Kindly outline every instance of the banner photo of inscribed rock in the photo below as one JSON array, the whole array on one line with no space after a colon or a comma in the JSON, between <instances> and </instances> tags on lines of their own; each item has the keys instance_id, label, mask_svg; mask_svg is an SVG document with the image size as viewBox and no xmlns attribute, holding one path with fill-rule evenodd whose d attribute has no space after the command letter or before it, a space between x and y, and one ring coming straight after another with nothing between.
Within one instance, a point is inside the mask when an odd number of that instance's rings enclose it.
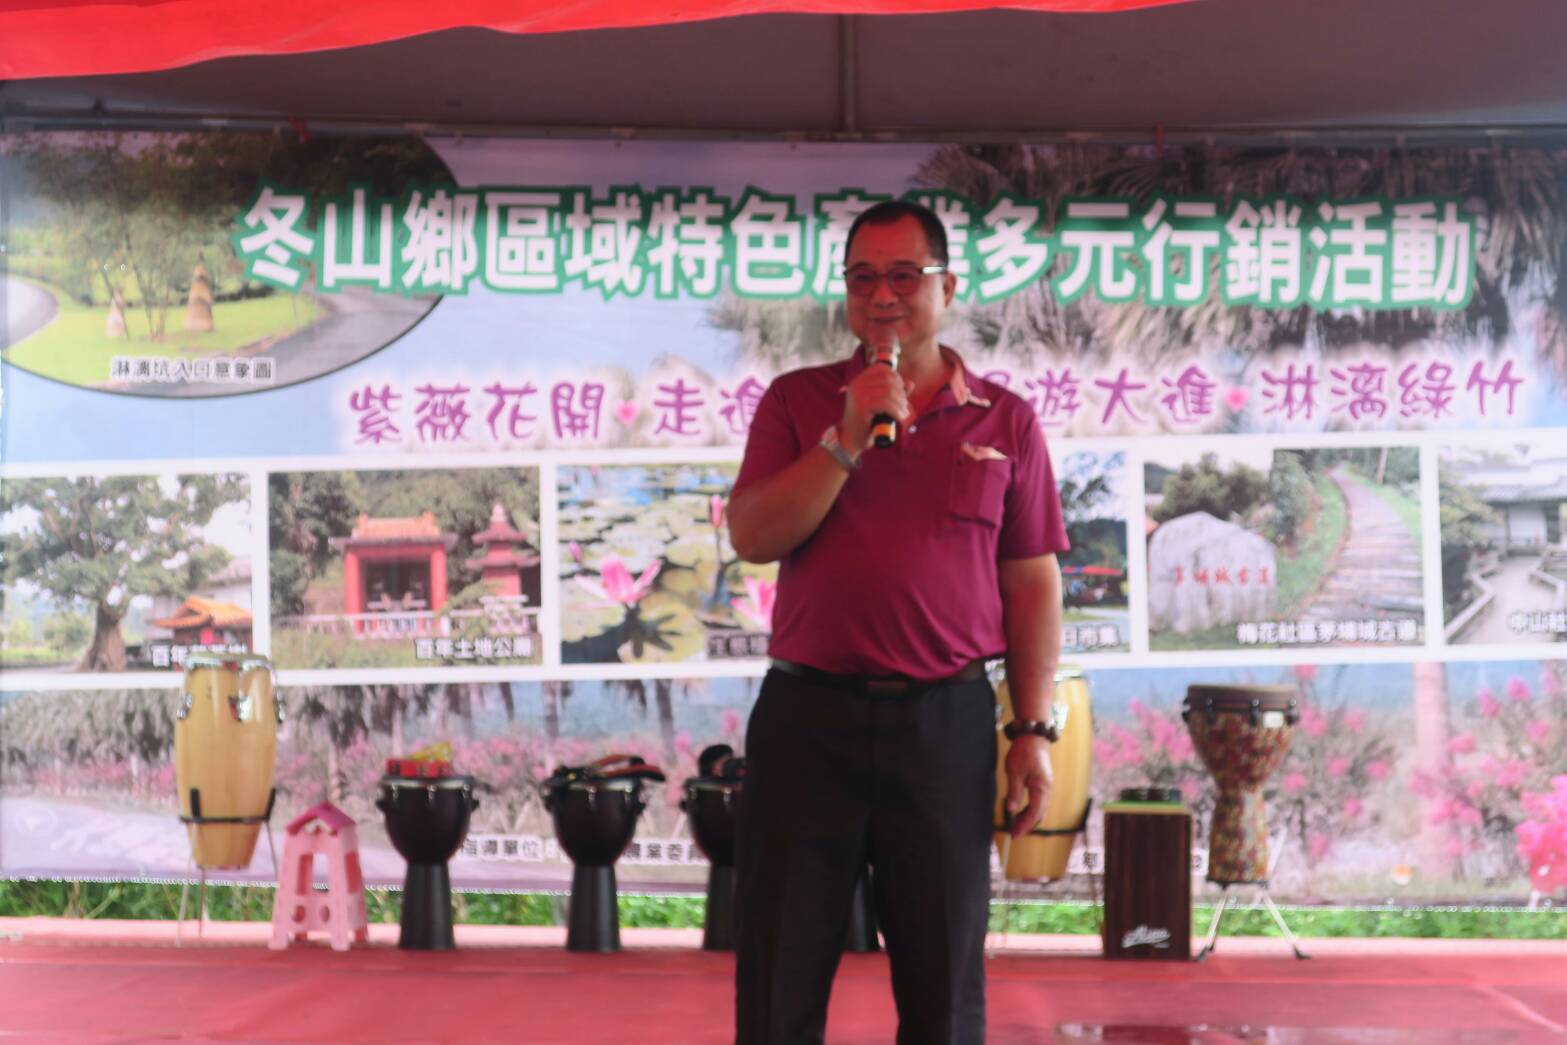
<instances>
[{"instance_id":1,"label":"banner photo of inscribed rock","mask_svg":"<svg viewBox=\"0 0 1567 1045\"><path fill-rule=\"evenodd\" d=\"M1154 650L1422 645L1425 639L1418 449L1413 447L1271 449L1228 446L1190 459L1147 454L1144 464L1148 555L1150 647Z\"/></svg>"},{"instance_id":2,"label":"banner photo of inscribed rock","mask_svg":"<svg viewBox=\"0 0 1567 1045\"><path fill-rule=\"evenodd\" d=\"M1561 445L1511 443L1488 445L1450 445L1440 448L1442 582L1446 642L1472 644L1567 641L1567 449Z\"/></svg>"},{"instance_id":3,"label":"banner photo of inscribed rock","mask_svg":"<svg viewBox=\"0 0 1567 1045\"><path fill-rule=\"evenodd\" d=\"M111 672L182 668L186 654L195 651L242 652L252 649L251 508L249 479L241 474L162 475L6 478L0 485L0 534L5 550L0 582L5 617L0 662L5 669L54 672Z\"/></svg>"},{"instance_id":4,"label":"banner photo of inscribed rock","mask_svg":"<svg viewBox=\"0 0 1567 1045\"><path fill-rule=\"evenodd\" d=\"M404 334L439 300L429 293L374 300L362 287L389 259L390 243L372 242L354 258L349 216L336 197L352 197L350 188L396 194L408 180L446 180L451 175L437 154L416 137L327 139L274 136L84 132L0 137L0 182L12 199L7 263L0 265L0 295L6 305L0 339L6 361L39 376L87 388L150 396L223 396L259 392L309 379L361 360ZM308 270L288 264L288 248L304 243L290 223L315 222L323 238L322 264ZM277 210L254 210L252 203L275 180L306 188L309 199L332 198L317 209L302 200ZM255 232L235 235L235 216L249 216Z\"/></svg>"},{"instance_id":5,"label":"banner photo of inscribed rock","mask_svg":"<svg viewBox=\"0 0 1567 1045\"><path fill-rule=\"evenodd\" d=\"M540 661L539 623L541 586L538 538L539 490L536 468L273 473L268 478L273 660L280 669L535 664Z\"/></svg>"},{"instance_id":6,"label":"banner photo of inscribed rock","mask_svg":"<svg viewBox=\"0 0 1567 1045\"><path fill-rule=\"evenodd\" d=\"M1064 604L1063 653L1126 651L1130 649L1130 620L1127 581L1127 530L1125 482L1125 453L1072 452L1063 454L1056 473L1071 550L1060 558Z\"/></svg>"},{"instance_id":7,"label":"banner photo of inscribed rock","mask_svg":"<svg viewBox=\"0 0 1567 1045\"><path fill-rule=\"evenodd\" d=\"M559 467L562 659L564 663L655 662L755 658L766 656L778 566L742 563L729 541L725 516L727 495L739 468L735 464L686 465L566 466Z\"/></svg>"}]
</instances>

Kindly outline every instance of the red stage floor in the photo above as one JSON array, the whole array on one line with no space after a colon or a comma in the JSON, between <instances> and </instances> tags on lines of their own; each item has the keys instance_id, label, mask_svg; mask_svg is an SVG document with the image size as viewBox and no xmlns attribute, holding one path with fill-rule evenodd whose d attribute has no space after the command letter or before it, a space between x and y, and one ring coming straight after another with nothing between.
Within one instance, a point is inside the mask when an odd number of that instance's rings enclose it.
<instances>
[{"instance_id":1,"label":"red stage floor","mask_svg":"<svg viewBox=\"0 0 1567 1045\"><path fill-rule=\"evenodd\" d=\"M152 1040L306 1042L718 1043L728 1040L731 958L698 951L699 933L674 930L625 931L627 950L611 956L564 953L562 930L459 927L459 951L439 955L395 950L396 927L374 926L372 947L342 954L314 944L274 953L265 949L268 926L216 924L198 946L191 922L178 949L173 924L0 918L0 1040L97 1043ZM1011 936L989 966L991 1045L1056 1041L1181 1042L1514 1042L1567 1040L1567 944L1496 941L1308 941L1314 960L1297 962L1277 940L1226 940L1204 964L1107 963L1089 951L1091 939ZM890 1043L895 1025L885 961L881 956L847 956L839 970L827 1039L833 1043Z\"/></svg>"}]
</instances>

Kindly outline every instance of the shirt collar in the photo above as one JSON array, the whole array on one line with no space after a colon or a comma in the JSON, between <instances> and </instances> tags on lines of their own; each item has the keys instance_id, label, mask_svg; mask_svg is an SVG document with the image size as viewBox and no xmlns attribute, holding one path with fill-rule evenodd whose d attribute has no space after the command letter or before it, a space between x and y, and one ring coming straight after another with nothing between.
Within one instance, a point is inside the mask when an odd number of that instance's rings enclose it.
<instances>
[{"instance_id":1,"label":"shirt collar","mask_svg":"<svg viewBox=\"0 0 1567 1045\"><path fill-rule=\"evenodd\" d=\"M974 394L969 384L966 366L956 351L945 345L938 345L943 359L952 365L951 375L946 387L951 393L955 404L959 406L971 405L987 409L992 405L991 400ZM845 378L845 388L869 365L864 346L860 344L848 360Z\"/></svg>"}]
</instances>

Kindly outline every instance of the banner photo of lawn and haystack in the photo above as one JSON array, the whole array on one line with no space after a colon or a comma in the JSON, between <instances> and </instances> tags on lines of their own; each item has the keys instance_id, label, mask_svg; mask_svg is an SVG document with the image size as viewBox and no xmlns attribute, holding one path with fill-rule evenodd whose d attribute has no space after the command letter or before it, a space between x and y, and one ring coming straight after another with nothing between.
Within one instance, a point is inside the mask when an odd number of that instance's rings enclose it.
<instances>
[{"instance_id":1,"label":"banner photo of lawn and haystack","mask_svg":"<svg viewBox=\"0 0 1567 1045\"><path fill-rule=\"evenodd\" d=\"M729 542L725 504L739 467L733 464L686 465L563 466L559 469L562 662L567 663L656 662L753 658L766 655L777 579L777 564L758 566L742 562Z\"/></svg>"},{"instance_id":2,"label":"banner photo of lawn and haystack","mask_svg":"<svg viewBox=\"0 0 1567 1045\"><path fill-rule=\"evenodd\" d=\"M281 669L531 664L540 662L539 618L541 611L538 469L534 468L273 473L268 480L273 660Z\"/></svg>"},{"instance_id":3,"label":"banner photo of lawn and haystack","mask_svg":"<svg viewBox=\"0 0 1567 1045\"><path fill-rule=\"evenodd\" d=\"M182 668L186 654L200 650L234 652L252 649L251 502L248 478L242 475L168 475L8 478L0 483L0 544L5 552L0 570L0 668L50 672L111 672Z\"/></svg>"},{"instance_id":4,"label":"banner photo of lawn and haystack","mask_svg":"<svg viewBox=\"0 0 1567 1045\"><path fill-rule=\"evenodd\" d=\"M400 336L427 313L438 297L428 294L373 302L349 287L327 298L316 293L319 274L312 270L282 283L252 278L240 261L245 239L235 235L235 218L271 179L310 184L320 194L345 193L349 183L393 188L409 180L450 178L439 157L417 138L299 139L289 136L83 132L0 137L0 186L9 198L8 249L0 262L0 347L7 362L43 377L78 386L145 395L200 396L251 393L308 379L358 361Z\"/></svg>"},{"instance_id":5,"label":"banner photo of lawn and haystack","mask_svg":"<svg viewBox=\"0 0 1567 1045\"><path fill-rule=\"evenodd\" d=\"M1288 756L1265 786L1275 897L1326 903L1541 902L1567 891L1567 673L1560 662L1524 661L1090 670L1094 705L1095 808L1129 785L1178 787L1195 816L1195 852L1201 868L1216 791L1179 714L1189 683L1282 683L1296 688L1301 705ZM325 798L358 818L365 870L371 882L397 882L403 870L373 803L385 758L442 740L451 743L456 770L476 777L480 801L468 841L451 866L458 887L562 888L571 875L536 785L559 764L578 765L610 753L635 754L666 770L670 783L650 786L635 842L617 871L624 887L699 889L707 871L678 803L700 749L717 742L743 750L744 725L759 681L754 679L660 679L608 681L286 687L276 775L279 823ZM0 873L11 875L161 875L183 871L190 854L176 808L172 762L174 690L5 693L0 701ZM1049 895L1088 897L1103 840L1097 813L1066 881L1049 887ZM262 845L247 874L257 880L273 873Z\"/></svg>"},{"instance_id":6,"label":"banner photo of lawn and haystack","mask_svg":"<svg viewBox=\"0 0 1567 1045\"><path fill-rule=\"evenodd\" d=\"M1496 644L1567 641L1567 445L1545 442L1444 446L1440 453L1442 582L1446 642L1460 644Z\"/></svg>"},{"instance_id":7,"label":"banner photo of lawn and haystack","mask_svg":"<svg viewBox=\"0 0 1567 1045\"><path fill-rule=\"evenodd\" d=\"M1169 457L1149 451L1144 464L1149 577L1148 602L1150 646L1154 650L1420 645L1424 642L1423 567L1417 447L1270 449L1226 445L1224 451Z\"/></svg>"}]
</instances>

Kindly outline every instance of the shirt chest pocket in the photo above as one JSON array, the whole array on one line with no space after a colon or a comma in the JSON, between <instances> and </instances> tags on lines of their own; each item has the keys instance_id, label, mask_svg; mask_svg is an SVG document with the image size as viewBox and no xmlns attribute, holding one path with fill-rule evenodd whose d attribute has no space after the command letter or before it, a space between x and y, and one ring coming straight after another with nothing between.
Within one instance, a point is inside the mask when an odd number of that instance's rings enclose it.
<instances>
[{"instance_id":1,"label":"shirt chest pocket","mask_svg":"<svg viewBox=\"0 0 1567 1045\"><path fill-rule=\"evenodd\" d=\"M953 466L948 498L948 513L950 521L956 524L982 524L995 528L1000 528L1004 512L1006 495L1011 473L1011 461L1004 458L977 460L961 454Z\"/></svg>"}]
</instances>

